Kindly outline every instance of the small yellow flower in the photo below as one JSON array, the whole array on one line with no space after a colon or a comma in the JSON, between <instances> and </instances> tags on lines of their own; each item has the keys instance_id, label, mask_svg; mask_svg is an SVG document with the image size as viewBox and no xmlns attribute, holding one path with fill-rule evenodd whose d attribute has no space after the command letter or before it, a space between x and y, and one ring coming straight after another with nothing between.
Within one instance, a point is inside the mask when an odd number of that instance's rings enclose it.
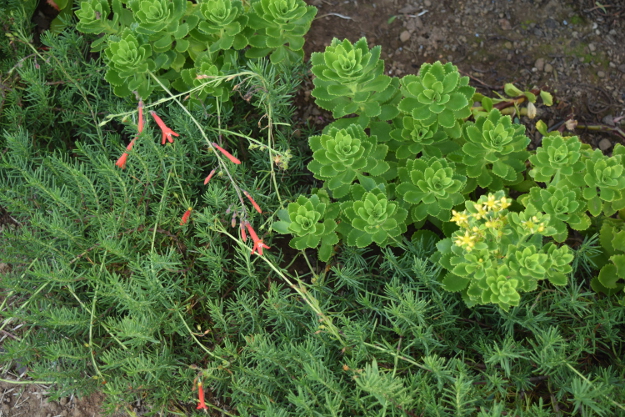
<instances>
[{"instance_id":1,"label":"small yellow flower","mask_svg":"<svg viewBox=\"0 0 625 417\"><path fill-rule=\"evenodd\" d=\"M487 208L478 203L474 203L474 207L477 212L474 216L476 220L479 220L485 217L488 212Z\"/></svg>"},{"instance_id":2,"label":"small yellow flower","mask_svg":"<svg viewBox=\"0 0 625 417\"><path fill-rule=\"evenodd\" d=\"M508 208L511 204L512 199L509 200L505 198L507 197L502 197L499 204L500 204L501 211L502 210Z\"/></svg>"},{"instance_id":3,"label":"small yellow flower","mask_svg":"<svg viewBox=\"0 0 625 417\"><path fill-rule=\"evenodd\" d=\"M455 210L451 210L453 215L450 221L454 222L460 226L461 226L468 223L468 216L465 211L461 212L462 213L456 212Z\"/></svg>"},{"instance_id":4,"label":"small yellow flower","mask_svg":"<svg viewBox=\"0 0 625 417\"><path fill-rule=\"evenodd\" d=\"M454 243L458 246L462 247L467 246L467 250L471 250L475 244L474 240L476 239L476 236L472 234L468 231L465 231L465 234L461 236L461 235L457 236L455 241Z\"/></svg>"},{"instance_id":5,"label":"small yellow flower","mask_svg":"<svg viewBox=\"0 0 625 417\"><path fill-rule=\"evenodd\" d=\"M489 194L487 200L484 204L485 207L487 211L494 210L498 208L498 202L493 194Z\"/></svg>"}]
</instances>

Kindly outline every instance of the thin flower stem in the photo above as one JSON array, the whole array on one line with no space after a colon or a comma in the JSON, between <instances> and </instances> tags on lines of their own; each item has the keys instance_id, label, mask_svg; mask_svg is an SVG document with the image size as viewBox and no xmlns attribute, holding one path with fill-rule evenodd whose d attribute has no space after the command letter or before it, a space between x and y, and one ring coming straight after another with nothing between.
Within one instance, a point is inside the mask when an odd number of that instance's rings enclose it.
<instances>
[{"instance_id":1,"label":"thin flower stem","mask_svg":"<svg viewBox=\"0 0 625 417\"><path fill-rule=\"evenodd\" d=\"M170 99L175 101L190 118L196 126L206 142L213 149L212 143L206 135L202 126L190 112L170 90L165 86L162 83L153 73L149 72L150 76L170 95ZM238 187L227 166L218 152L215 152L218 162L220 166L229 178L238 197L243 207L243 210L247 210L244 205L243 197L240 188ZM220 105L217 106L219 128L221 131L220 118Z\"/></svg>"},{"instance_id":2,"label":"thin flower stem","mask_svg":"<svg viewBox=\"0 0 625 417\"><path fill-rule=\"evenodd\" d=\"M321 322L326 326L325 329L336 338L337 341L342 345L346 345L340 333L340 331L334 324L331 318L322 311L318 300L308 292L303 282L296 278L298 286L296 285L270 260L265 256L258 257L268 264L268 266L294 290L298 293L298 294L319 317ZM219 223L215 223L217 231L227 236L237 243L241 247L248 251L250 249L240 240L231 234Z\"/></svg>"},{"instance_id":3,"label":"thin flower stem","mask_svg":"<svg viewBox=\"0 0 625 417\"><path fill-rule=\"evenodd\" d=\"M0 378L0 382L11 384L20 385L52 385L55 383L51 381L39 381L23 380L25 381L19 380L12 380ZM75 379L74 382L76 382Z\"/></svg>"}]
</instances>

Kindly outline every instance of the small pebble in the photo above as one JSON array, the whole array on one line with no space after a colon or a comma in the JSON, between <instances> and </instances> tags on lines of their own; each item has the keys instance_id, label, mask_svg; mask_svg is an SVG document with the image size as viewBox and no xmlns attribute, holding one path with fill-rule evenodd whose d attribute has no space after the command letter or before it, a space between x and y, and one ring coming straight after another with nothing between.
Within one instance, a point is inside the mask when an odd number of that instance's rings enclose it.
<instances>
[{"instance_id":1,"label":"small pebble","mask_svg":"<svg viewBox=\"0 0 625 417\"><path fill-rule=\"evenodd\" d=\"M534 66L538 71L543 71L545 66L545 62L544 58L538 58L535 63Z\"/></svg>"},{"instance_id":2,"label":"small pebble","mask_svg":"<svg viewBox=\"0 0 625 417\"><path fill-rule=\"evenodd\" d=\"M405 30L400 35L400 39L402 42L406 42L411 38L411 34L409 31Z\"/></svg>"},{"instance_id":3,"label":"small pebble","mask_svg":"<svg viewBox=\"0 0 625 417\"><path fill-rule=\"evenodd\" d=\"M606 75L604 71L599 71L598 70L597 75L599 78L604 78Z\"/></svg>"},{"instance_id":4,"label":"small pebble","mask_svg":"<svg viewBox=\"0 0 625 417\"><path fill-rule=\"evenodd\" d=\"M591 44L588 44L588 49L591 51L589 52L594 52L596 51L596 47L593 43L589 43Z\"/></svg>"},{"instance_id":5,"label":"small pebble","mask_svg":"<svg viewBox=\"0 0 625 417\"><path fill-rule=\"evenodd\" d=\"M625 73L625 64L622 64L617 67L619 70L620 71L624 73Z\"/></svg>"},{"instance_id":6,"label":"small pebble","mask_svg":"<svg viewBox=\"0 0 625 417\"><path fill-rule=\"evenodd\" d=\"M432 6L432 2L429 0L425 0L424 3L425 7L430 7Z\"/></svg>"},{"instance_id":7,"label":"small pebble","mask_svg":"<svg viewBox=\"0 0 625 417\"><path fill-rule=\"evenodd\" d=\"M604 138L599 142L598 146L602 151L606 151L607 150L612 146L612 143L609 139L605 138Z\"/></svg>"},{"instance_id":8,"label":"small pebble","mask_svg":"<svg viewBox=\"0 0 625 417\"><path fill-rule=\"evenodd\" d=\"M505 48L509 50L511 50L513 47L512 43L509 41L508 41L504 43Z\"/></svg>"},{"instance_id":9,"label":"small pebble","mask_svg":"<svg viewBox=\"0 0 625 417\"><path fill-rule=\"evenodd\" d=\"M553 72L553 66L551 64L547 63L548 64L545 64L544 68L544 72L549 73Z\"/></svg>"}]
</instances>

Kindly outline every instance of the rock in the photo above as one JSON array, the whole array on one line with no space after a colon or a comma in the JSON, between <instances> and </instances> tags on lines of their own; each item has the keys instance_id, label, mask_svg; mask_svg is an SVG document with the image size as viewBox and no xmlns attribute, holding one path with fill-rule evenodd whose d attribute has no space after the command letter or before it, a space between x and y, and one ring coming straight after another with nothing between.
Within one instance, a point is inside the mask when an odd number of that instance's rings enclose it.
<instances>
[{"instance_id":1,"label":"rock","mask_svg":"<svg viewBox=\"0 0 625 417\"><path fill-rule=\"evenodd\" d=\"M512 28L511 24L510 24L509 20L505 19L499 19L499 24L501 29L507 31L511 30Z\"/></svg>"},{"instance_id":2,"label":"rock","mask_svg":"<svg viewBox=\"0 0 625 417\"><path fill-rule=\"evenodd\" d=\"M509 41L508 41L504 43L504 47L509 50L511 50L513 48L513 44Z\"/></svg>"},{"instance_id":3,"label":"rock","mask_svg":"<svg viewBox=\"0 0 625 417\"><path fill-rule=\"evenodd\" d=\"M605 78L606 75L604 71L598 71L597 74L598 77L601 78Z\"/></svg>"},{"instance_id":4,"label":"rock","mask_svg":"<svg viewBox=\"0 0 625 417\"><path fill-rule=\"evenodd\" d=\"M596 51L596 47L593 43L589 43L588 46L588 48L590 52L594 52Z\"/></svg>"},{"instance_id":5,"label":"rock","mask_svg":"<svg viewBox=\"0 0 625 417\"><path fill-rule=\"evenodd\" d=\"M64 397L59 400L60 405L64 407L65 406L66 406L68 402L68 398L66 397Z\"/></svg>"},{"instance_id":6,"label":"rock","mask_svg":"<svg viewBox=\"0 0 625 417\"><path fill-rule=\"evenodd\" d=\"M620 71L624 73L625 73L625 64L622 64L617 67L619 71Z\"/></svg>"},{"instance_id":7,"label":"rock","mask_svg":"<svg viewBox=\"0 0 625 417\"><path fill-rule=\"evenodd\" d=\"M551 64L547 63L548 64L545 64L544 68L544 72L549 73L553 72L553 66Z\"/></svg>"},{"instance_id":8,"label":"rock","mask_svg":"<svg viewBox=\"0 0 625 417\"><path fill-rule=\"evenodd\" d=\"M598 146L602 151L606 151L607 150L612 146L612 142L608 139L607 138L603 138L599 143Z\"/></svg>"},{"instance_id":9,"label":"rock","mask_svg":"<svg viewBox=\"0 0 625 417\"><path fill-rule=\"evenodd\" d=\"M424 3L425 7L430 7L432 6L432 2L429 0L425 0Z\"/></svg>"},{"instance_id":10,"label":"rock","mask_svg":"<svg viewBox=\"0 0 625 417\"><path fill-rule=\"evenodd\" d=\"M615 124L614 119L612 115L606 115L602 120L603 123L610 126L615 126Z\"/></svg>"},{"instance_id":11,"label":"rock","mask_svg":"<svg viewBox=\"0 0 625 417\"><path fill-rule=\"evenodd\" d=\"M544 70L545 62L544 58L538 58L535 62L534 66L538 71L542 71Z\"/></svg>"},{"instance_id":12,"label":"rock","mask_svg":"<svg viewBox=\"0 0 625 417\"><path fill-rule=\"evenodd\" d=\"M410 31L406 30L404 30L400 35L400 39L402 42L406 42L411 38L411 34Z\"/></svg>"},{"instance_id":13,"label":"rock","mask_svg":"<svg viewBox=\"0 0 625 417\"><path fill-rule=\"evenodd\" d=\"M398 10L398 13L405 14L409 14L417 12L419 9L416 5L412 5L410 4Z\"/></svg>"}]
</instances>

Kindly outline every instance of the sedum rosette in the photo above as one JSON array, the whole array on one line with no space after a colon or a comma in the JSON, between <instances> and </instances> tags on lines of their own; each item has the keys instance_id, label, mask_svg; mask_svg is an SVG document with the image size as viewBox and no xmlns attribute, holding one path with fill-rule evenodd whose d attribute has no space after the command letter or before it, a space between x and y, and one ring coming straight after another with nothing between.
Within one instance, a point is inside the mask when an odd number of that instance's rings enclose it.
<instances>
[{"instance_id":1,"label":"sedum rosette","mask_svg":"<svg viewBox=\"0 0 625 417\"><path fill-rule=\"evenodd\" d=\"M450 63L444 65L438 61L433 64L422 64L418 76L408 75L401 79L401 90L405 97L399 104L399 110L410 115L426 126L438 123L450 137L459 138L462 133L459 121L471 115L470 107L472 97L475 92L474 88L468 85L469 77L461 77L456 67Z\"/></svg>"}]
</instances>

